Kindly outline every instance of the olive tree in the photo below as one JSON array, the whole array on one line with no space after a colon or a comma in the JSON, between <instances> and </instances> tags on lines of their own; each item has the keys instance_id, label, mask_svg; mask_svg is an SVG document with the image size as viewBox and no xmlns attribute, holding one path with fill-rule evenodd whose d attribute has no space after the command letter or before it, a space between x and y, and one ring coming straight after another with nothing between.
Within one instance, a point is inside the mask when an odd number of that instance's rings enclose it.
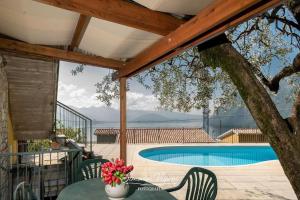
<instances>
[{"instance_id":1,"label":"olive tree","mask_svg":"<svg viewBox=\"0 0 300 200\"><path fill-rule=\"evenodd\" d=\"M284 5L273 9L236 27L213 39L181 54L134 77L148 89L151 89L153 93L159 100L161 107L171 110L188 111L192 109L200 109L205 106L207 101L215 96L215 105L222 107L231 107L243 101L244 105L248 108L257 125L266 137L276 153L283 168L299 200L300 198L300 91L299 87L300 55L299 51L300 43L300 0L287 0ZM288 81L292 89L290 100L294 103L289 118L283 118L279 112L271 97L280 90L280 84L282 80ZM100 82L96 84L99 99L109 105L111 100L119 95L118 82L113 82L109 74Z\"/></svg>"}]
</instances>

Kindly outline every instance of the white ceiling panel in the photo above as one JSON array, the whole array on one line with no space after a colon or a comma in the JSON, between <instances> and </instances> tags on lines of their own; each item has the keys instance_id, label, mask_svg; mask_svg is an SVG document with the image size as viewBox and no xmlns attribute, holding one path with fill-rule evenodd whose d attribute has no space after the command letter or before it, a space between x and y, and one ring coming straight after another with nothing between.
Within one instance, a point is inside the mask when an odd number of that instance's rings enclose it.
<instances>
[{"instance_id":1,"label":"white ceiling panel","mask_svg":"<svg viewBox=\"0 0 300 200\"><path fill-rule=\"evenodd\" d=\"M110 22L94 18L92 18L81 42L79 48L94 54L100 55L104 57L118 59L125 59L133 57L156 41L161 38L161 36L151 33Z\"/></svg>"},{"instance_id":2,"label":"white ceiling panel","mask_svg":"<svg viewBox=\"0 0 300 200\"><path fill-rule=\"evenodd\" d=\"M73 12L30 0L0 0L0 33L33 44L56 45L69 45L73 36L74 31L79 17L78 13ZM104 57L118 59L125 59L132 58L161 38L162 36L114 23L102 20L96 18L92 18L80 44L79 49ZM151 9L166 12L177 14L187 14L194 15L214 0L139 0L135 1Z\"/></svg>"},{"instance_id":3,"label":"white ceiling panel","mask_svg":"<svg viewBox=\"0 0 300 200\"><path fill-rule=\"evenodd\" d=\"M209 4L213 2L215 0L136 0L134 1L150 9L163 12L172 13L181 15L185 14L186 15L196 15L198 12Z\"/></svg>"},{"instance_id":4,"label":"white ceiling panel","mask_svg":"<svg viewBox=\"0 0 300 200\"><path fill-rule=\"evenodd\" d=\"M28 42L34 44L57 45L66 45L70 43L79 15L79 14L47 5L39 3L35 1L29 0L0 0L0 33L10 36L14 38Z\"/></svg>"}]
</instances>

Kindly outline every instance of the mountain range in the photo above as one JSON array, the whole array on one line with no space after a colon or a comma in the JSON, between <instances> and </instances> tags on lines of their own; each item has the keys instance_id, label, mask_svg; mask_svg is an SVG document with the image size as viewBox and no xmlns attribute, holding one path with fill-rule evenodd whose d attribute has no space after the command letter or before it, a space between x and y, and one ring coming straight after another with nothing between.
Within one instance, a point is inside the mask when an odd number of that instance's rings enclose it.
<instances>
[{"instance_id":1,"label":"mountain range","mask_svg":"<svg viewBox=\"0 0 300 200\"><path fill-rule=\"evenodd\" d=\"M158 112L153 111L135 110L129 110L131 109L127 110L127 120L130 122L161 122L176 121L195 120L199 120L199 123L203 122L202 121L202 115L197 115L188 113L184 113L164 111L156 111ZM71 107L74 109L90 118L94 121L99 122L119 122L120 115L119 110L109 107L97 107L81 108Z\"/></svg>"}]
</instances>

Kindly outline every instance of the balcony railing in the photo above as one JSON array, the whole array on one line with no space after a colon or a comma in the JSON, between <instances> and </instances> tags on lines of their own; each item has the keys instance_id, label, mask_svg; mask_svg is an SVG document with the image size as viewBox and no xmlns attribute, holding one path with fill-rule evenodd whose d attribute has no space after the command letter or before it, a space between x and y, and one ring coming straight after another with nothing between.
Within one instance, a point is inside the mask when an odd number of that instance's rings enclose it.
<instances>
[{"instance_id":1,"label":"balcony railing","mask_svg":"<svg viewBox=\"0 0 300 200\"><path fill-rule=\"evenodd\" d=\"M87 147L89 141L90 146L89 144L90 151L92 151L92 120L86 116L80 113L66 105L58 101L57 100L56 113L56 127L55 125L56 134L63 134L67 136L67 138L74 139L77 143L81 143L85 144L85 147Z\"/></svg>"},{"instance_id":2,"label":"balcony railing","mask_svg":"<svg viewBox=\"0 0 300 200\"><path fill-rule=\"evenodd\" d=\"M55 199L61 190L66 186L76 181L76 176L78 167L82 159L82 152L78 149L70 149L66 150L58 150L35 152L9 153L4 153L0 154L0 188L1 190L0 199L12 199L13 192L17 184L23 181L25 181L31 185L34 192L40 199Z\"/></svg>"}]
</instances>

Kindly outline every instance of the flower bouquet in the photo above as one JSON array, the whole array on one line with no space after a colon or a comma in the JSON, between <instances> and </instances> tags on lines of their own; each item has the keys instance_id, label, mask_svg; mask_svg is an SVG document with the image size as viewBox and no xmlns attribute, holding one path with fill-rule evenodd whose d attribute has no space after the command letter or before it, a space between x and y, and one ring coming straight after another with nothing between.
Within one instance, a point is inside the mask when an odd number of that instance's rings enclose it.
<instances>
[{"instance_id":1,"label":"flower bouquet","mask_svg":"<svg viewBox=\"0 0 300 200\"><path fill-rule=\"evenodd\" d=\"M105 190L108 196L112 199L120 199L124 198L127 194L129 189L129 185L127 184L126 183L129 176L129 173L133 170L133 166L132 165L128 166L125 165L124 160L120 159L117 159L113 162L107 162L101 165L101 176L103 181L106 185Z\"/></svg>"}]
</instances>

